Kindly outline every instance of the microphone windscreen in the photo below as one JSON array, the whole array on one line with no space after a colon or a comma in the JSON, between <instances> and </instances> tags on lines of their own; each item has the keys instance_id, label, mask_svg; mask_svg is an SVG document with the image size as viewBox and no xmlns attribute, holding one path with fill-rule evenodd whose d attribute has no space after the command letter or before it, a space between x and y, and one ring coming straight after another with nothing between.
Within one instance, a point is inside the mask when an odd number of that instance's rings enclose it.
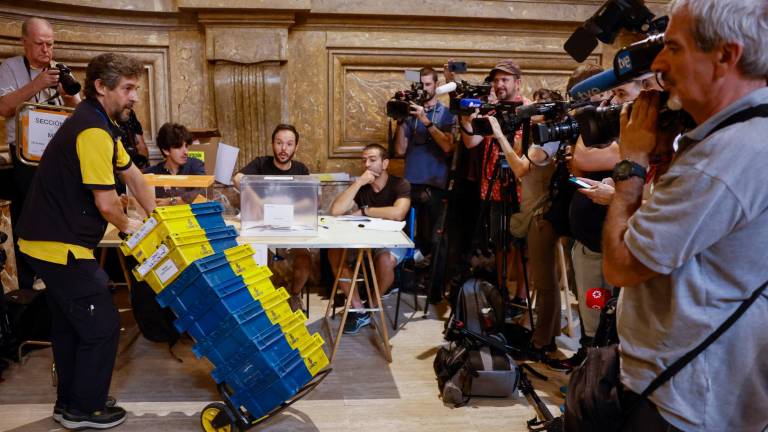
<instances>
[{"instance_id":1,"label":"microphone windscreen","mask_svg":"<svg viewBox=\"0 0 768 432\"><path fill-rule=\"evenodd\" d=\"M458 85L454 82L450 82L445 84L438 87L437 87L436 91L436 95L441 95L449 93L455 91Z\"/></svg>"},{"instance_id":2,"label":"microphone windscreen","mask_svg":"<svg viewBox=\"0 0 768 432\"><path fill-rule=\"evenodd\" d=\"M592 96L614 88L622 83L617 78L612 68L610 69L588 78L580 82L572 87L569 94L575 100L581 100L588 99Z\"/></svg>"},{"instance_id":3,"label":"microphone windscreen","mask_svg":"<svg viewBox=\"0 0 768 432\"><path fill-rule=\"evenodd\" d=\"M604 308L607 302L612 296L610 291L606 289L597 287L588 289L585 294L585 302L587 306L592 309L601 310Z\"/></svg>"}]
</instances>

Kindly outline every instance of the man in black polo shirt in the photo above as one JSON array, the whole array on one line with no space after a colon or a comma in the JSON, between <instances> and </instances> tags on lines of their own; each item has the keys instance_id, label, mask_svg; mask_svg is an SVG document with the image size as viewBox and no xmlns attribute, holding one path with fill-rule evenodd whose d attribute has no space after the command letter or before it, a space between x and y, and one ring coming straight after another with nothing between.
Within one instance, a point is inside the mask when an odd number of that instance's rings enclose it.
<instances>
[{"instance_id":1,"label":"man in black polo shirt","mask_svg":"<svg viewBox=\"0 0 768 432\"><path fill-rule=\"evenodd\" d=\"M154 209L155 203L140 171L133 165L119 138L120 132L115 121L137 101L137 84L144 67L137 60L120 54L103 54L91 60L86 70L85 91L86 98L52 138L43 155L24 206L17 229L20 250L30 265L45 283L52 317L52 343L58 378L57 397L53 418L68 429L85 428L107 429L125 421L126 411L119 407L106 405L120 332L119 316L107 286L108 277L95 260L93 251L103 237L108 221L125 233L133 233L141 223L126 216L115 188L115 170L136 195L138 201L148 214Z\"/></svg>"},{"instance_id":2,"label":"man in black polo shirt","mask_svg":"<svg viewBox=\"0 0 768 432\"><path fill-rule=\"evenodd\" d=\"M400 221L404 220L411 206L411 187L407 180L387 173L389 160L386 149L378 144L368 144L363 151L362 158L366 168L365 172L334 200L331 206L331 215L336 216L348 213L355 203L359 209L351 214ZM407 249L401 248L385 248L374 251L375 270L377 283L381 293L385 293L394 281L394 269L405 257ZM363 326L370 325L371 317L367 312L349 311L344 330L344 334L357 334ZM329 249L329 260L336 275L340 264L342 249ZM348 281L340 281L339 286L345 294L349 296L351 271L346 264L341 275ZM352 298L352 308L362 310L363 304L356 290ZM373 308L380 306L372 303Z\"/></svg>"},{"instance_id":3,"label":"man in black polo shirt","mask_svg":"<svg viewBox=\"0 0 768 432\"><path fill-rule=\"evenodd\" d=\"M273 156L262 156L256 158L238 172L233 179L235 186L240 190L240 182L245 175L309 175L309 169L302 163L293 159L298 147L299 139L299 133L293 125L287 124L278 124L272 134L272 142ZM311 258L308 248L296 248L294 249L280 249L276 252L278 256L291 259L293 270L292 281L288 292L292 295L289 300L292 310L303 309L301 298L301 293L309 277L311 269Z\"/></svg>"}]
</instances>

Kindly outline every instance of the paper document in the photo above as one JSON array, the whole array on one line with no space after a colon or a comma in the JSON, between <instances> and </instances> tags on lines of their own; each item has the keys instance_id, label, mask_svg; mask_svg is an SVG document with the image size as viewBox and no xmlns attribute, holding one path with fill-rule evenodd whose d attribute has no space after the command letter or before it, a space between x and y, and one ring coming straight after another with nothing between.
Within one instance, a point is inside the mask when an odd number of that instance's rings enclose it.
<instances>
[{"instance_id":1,"label":"paper document","mask_svg":"<svg viewBox=\"0 0 768 432\"><path fill-rule=\"evenodd\" d=\"M239 148L222 143L219 143L217 151L215 171L214 175L217 182L227 185L230 185L237 158L239 152Z\"/></svg>"},{"instance_id":2,"label":"paper document","mask_svg":"<svg viewBox=\"0 0 768 432\"><path fill-rule=\"evenodd\" d=\"M254 251L253 258L257 265L262 266L266 266L268 263L268 247L264 244L252 243L251 246Z\"/></svg>"},{"instance_id":3,"label":"paper document","mask_svg":"<svg viewBox=\"0 0 768 432\"><path fill-rule=\"evenodd\" d=\"M370 221L361 223L362 228L370 230L383 231L389 231L394 232L401 231L405 226L405 221L397 221L375 218L370 218Z\"/></svg>"},{"instance_id":4,"label":"paper document","mask_svg":"<svg viewBox=\"0 0 768 432\"><path fill-rule=\"evenodd\" d=\"M291 204L264 204L264 225L279 227L291 227L294 222L294 206Z\"/></svg>"}]
</instances>

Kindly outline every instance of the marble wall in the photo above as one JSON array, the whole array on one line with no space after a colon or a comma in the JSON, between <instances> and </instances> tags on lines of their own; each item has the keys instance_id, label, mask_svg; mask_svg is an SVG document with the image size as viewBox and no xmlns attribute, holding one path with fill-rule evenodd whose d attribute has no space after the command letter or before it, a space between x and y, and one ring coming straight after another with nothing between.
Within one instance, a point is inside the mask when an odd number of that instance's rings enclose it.
<instances>
[{"instance_id":1,"label":"marble wall","mask_svg":"<svg viewBox=\"0 0 768 432\"><path fill-rule=\"evenodd\" d=\"M524 72L524 94L529 95L538 87L561 88L576 64L561 47L574 28L596 10L603 1L443 0L408 1L348 0L285 0L279 3L262 0L77 0L0 1L0 59L20 53L20 24L27 16L42 16L55 23L57 60L71 65L80 79L89 58L103 51L119 51L135 55L145 64L140 101L136 108L155 158L159 156L152 139L160 125L167 121L180 122L192 128L219 128L223 142L241 147L239 167L255 156L270 152L269 137L275 123L295 123L301 134L298 157L314 171L359 171L358 151L368 142L387 143L388 122L383 108L394 91L408 87L402 72L424 66L440 67L450 58L467 61L471 69L464 79L480 81L498 59L510 57L518 61ZM588 61L609 65L614 50L600 46ZM646 2L657 12L663 9L664 0ZM0 128L0 153L4 152L4 128ZM393 171L402 169L402 161L394 161Z\"/></svg>"}]
</instances>

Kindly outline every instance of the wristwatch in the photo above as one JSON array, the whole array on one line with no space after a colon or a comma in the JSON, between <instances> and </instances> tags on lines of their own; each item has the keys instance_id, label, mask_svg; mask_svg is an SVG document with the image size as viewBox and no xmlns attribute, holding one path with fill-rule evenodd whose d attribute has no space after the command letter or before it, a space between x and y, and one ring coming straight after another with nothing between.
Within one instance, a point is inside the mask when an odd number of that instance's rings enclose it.
<instances>
[{"instance_id":1,"label":"wristwatch","mask_svg":"<svg viewBox=\"0 0 768 432\"><path fill-rule=\"evenodd\" d=\"M614 181L620 181L627 180L632 177L639 177L645 180L647 172L645 167L631 160L626 159L617 163L614 167L612 177Z\"/></svg>"}]
</instances>

